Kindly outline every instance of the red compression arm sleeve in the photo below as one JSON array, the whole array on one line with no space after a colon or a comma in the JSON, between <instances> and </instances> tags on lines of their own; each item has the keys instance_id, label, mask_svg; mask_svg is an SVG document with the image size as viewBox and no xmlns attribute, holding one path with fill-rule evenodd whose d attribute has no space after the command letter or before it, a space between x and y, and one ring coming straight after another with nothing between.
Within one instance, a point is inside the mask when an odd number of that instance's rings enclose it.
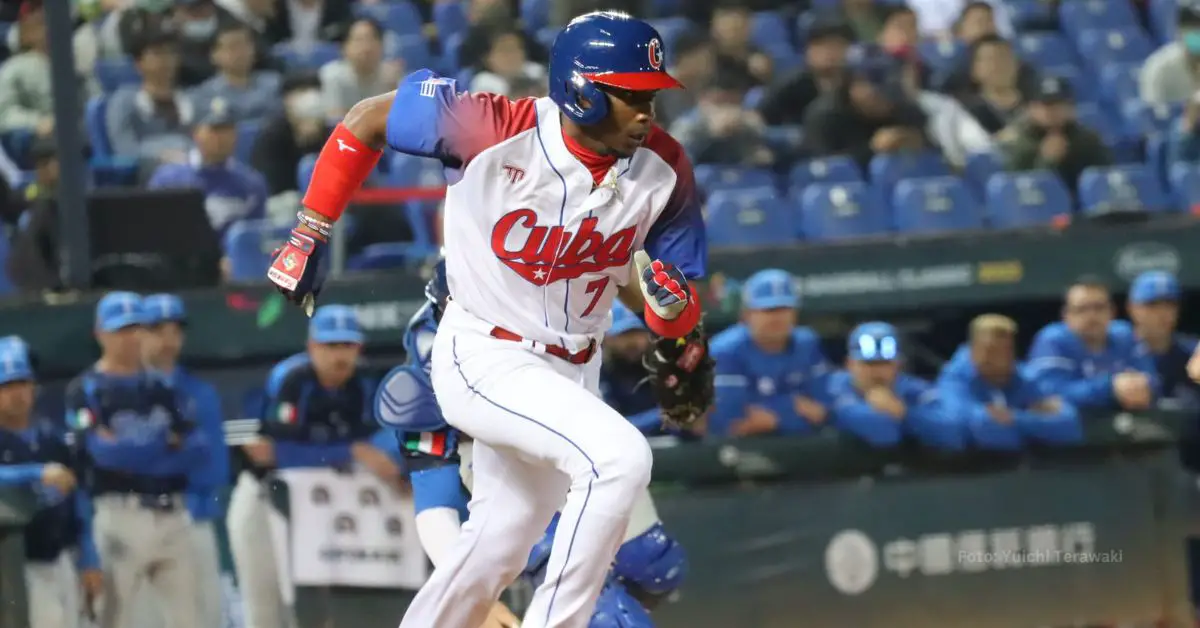
<instances>
[{"instance_id":1,"label":"red compression arm sleeve","mask_svg":"<svg viewBox=\"0 0 1200 628\"><path fill-rule=\"evenodd\" d=\"M338 124L319 155L302 204L307 208L320 214L331 221L336 221L342 214L351 197L356 193L375 168L383 152L366 145L356 137L342 124Z\"/></svg>"},{"instance_id":2,"label":"red compression arm sleeve","mask_svg":"<svg viewBox=\"0 0 1200 628\"><path fill-rule=\"evenodd\" d=\"M670 338L683 338L693 330L700 321L702 307L694 291L690 296L688 306L684 308L678 317L672 320L663 319L647 304L644 308L645 322L650 329L661 337Z\"/></svg>"}]
</instances>

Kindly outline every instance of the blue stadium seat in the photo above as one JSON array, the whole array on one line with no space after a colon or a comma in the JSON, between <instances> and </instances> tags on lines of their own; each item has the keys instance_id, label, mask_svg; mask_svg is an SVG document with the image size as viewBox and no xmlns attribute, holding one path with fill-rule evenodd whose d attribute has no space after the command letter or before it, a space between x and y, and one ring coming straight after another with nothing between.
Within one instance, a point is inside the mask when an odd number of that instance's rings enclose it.
<instances>
[{"instance_id":1,"label":"blue stadium seat","mask_svg":"<svg viewBox=\"0 0 1200 628\"><path fill-rule=\"evenodd\" d=\"M141 77L130 58L119 58L117 59L97 59L94 69L95 76L104 93L110 93L125 85L137 85L141 83Z\"/></svg>"},{"instance_id":2,"label":"blue stadium seat","mask_svg":"<svg viewBox=\"0 0 1200 628\"><path fill-rule=\"evenodd\" d=\"M12 282L7 271L7 259L10 254L10 245L8 237L0 237L0 296L4 296L12 293L16 291L16 287Z\"/></svg>"},{"instance_id":3,"label":"blue stadium seat","mask_svg":"<svg viewBox=\"0 0 1200 628\"><path fill-rule=\"evenodd\" d=\"M760 188L748 190L718 190L709 197L706 209L707 235L712 246L743 246L781 244L793 241L796 231L791 208L782 201L774 188Z\"/></svg>"},{"instance_id":4,"label":"blue stadium seat","mask_svg":"<svg viewBox=\"0 0 1200 628\"><path fill-rule=\"evenodd\" d=\"M348 260L346 267L348 271L364 271L402 268L417 264L429 254L421 253L408 242L386 242L372 244L364 247L362 251Z\"/></svg>"},{"instance_id":5,"label":"blue stadium seat","mask_svg":"<svg viewBox=\"0 0 1200 628\"><path fill-rule=\"evenodd\" d=\"M892 190L901 179L949 176L952 173L940 154L933 151L922 151L920 152L876 155L869 164L870 182L881 191L885 199L890 199Z\"/></svg>"},{"instance_id":6,"label":"blue stadium seat","mask_svg":"<svg viewBox=\"0 0 1200 628\"><path fill-rule=\"evenodd\" d=\"M243 163L248 164L250 163L253 147L261 127L260 121L243 121L238 123L237 128L237 135L235 151L235 158Z\"/></svg>"},{"instance_id":7,"label":"blue stadium seat","mask_svg":"<svg viewBox=\"0 0 1200 628\"><path fill-rule=\"evenodd\" d=\"M1048 171L1030 171L1014 173L997 173L987 182L986 209L987 218L994 228L1014 228L1049 224L1058 216L1072 213L1071 193L1058 176Z\"/></svg>"},{"instance_id":8,"label":"blue stadium seat","mask_svg":"<svg viewBox=\"0 0 1200 628\"><path fill-rule=\"evenodd\" d=\"M1195 208L1200 207L1200 164L1190 163L1176 163L1171 166L1169 175L1170 191L1177 207L1185 211L1191 211Z\"/></svg>"},{"instance_id":9,"label":"blue stadium seat","mask_svg":"<svg viewBox=\"0 0 1200 628\"><path fill-rule=\"evenodd\" d=\"M1175 122L1183 112L1183 104L1170 104L1150 105L1137 98L1124 102L1121 109L1128 132L1135 135L1147 135L1169 132Z\"/></svg>"},{"instance_id":10,"label":"blue stadium seat","mask_svg":"<svg viewBox=\"0 0 1200 628\"><path fill-rule=\"evenodd\" d=\"M96 188L115 187L132 187L137 185L139 172L138 160L134 157L119 157L115 156L105 159L93 157L88 163L92 187Z\"/></svg>"},{"instance_id":11,"label":"blue stadium seat","mask_svg":"<svg viewBox=\"0 0 1200 628\"><path fill-rule=\"evenodd\" d=\"M433 6L433 21L437 28L438 37L441 41L445 41L447 37L457 34L464 34L469 26L466 12L462 1L458 0L435 2Z\"/></svg>"},{"instance_id":12,"label":"blue stadium seat","mask_svg":"<svg viewBox=\"0 0 1200 628\"><path fill-rule=\"evenodd\" d=\"M308 154L301 158L297 167L297 189L301 195L306 193L314 171L318 155L316 154Z\"/></svg>"},{"instance_id":13,"label":"blue stadium seat","mask_svg":"<svg viewBox=\"0 0 1200 628\"><path fill-rule=\"evenodd\" d=\"M1016 52L1022 60L1038 68L1078 65L1078 58L1070 42L1064 37L1057 33L1034 32L1020 35L1016 37Z\"/></svg>"},{"instance_id":14,"label":"blue stadium seat","mask_svg":"<svg viewBox=\"0 0 1200 628\"><path fill-rule=\"evenodd\" d=\"M550 0L521 0L520 5L520 16L524 24L526 32L533 33L538 33L549 25L549 18Z\"/></svg>"},{"instance_id":15,"label":"blue stadium seat","mask_svg":"<svg viewBox=\"0 0 1200 628\"><path fill-rule=\"evenodd\" d=\"M1115 64L1101 68L1100 83L1103 100L1120 111L1125 102L1138 100L1140 64Z\"/></svg>"},{"instance_id":16,"label":"blue stadium seat","mask_svg":"<svg viewBox=\"0 0 1200 628\"><path fill-rule=\"evenodd\" d=\"M412 69L423 68L432 68L435 64L435 59L428 46L428 42L422 35L402 35L394 38L395 53L392 58L398 58L403 60L406 68Z\"/></svg>"},{"instance_id":17,"label":"blue stadium seat","mask_svg":"<svg viewBox=\"0 0 1200 628\"><path fill-rule=\"evenodd\" d=\"M1078 194L1081 207L1085 213L1104 213L1115 210L1132 210L1159 211L1170 210L1173 206L1158 177L1146 165L1122 165L1109 167L1093 167L1085 169L1080 178L1078 185Z\"/></svg>"},{"instance_id":18,"label":"blue stadium seat","mask_svg":"<svg viewBox=\"0 0 1200 628\"><path fill-rule=\"evenodd\" d=\"M773 189L776 185L776 176L770 171L765 169L734 166L726 166L707 164L701 164L694 167L694 174L698 187L702 190L709 193L719 190L739 190L769 187Z\"/></svg>"},{"instance_id":19,"label":"blue stadium seat","mask_svg":"<svg viewBox=\"0 0 1200 628\"><path fill-rule=\"evenodd\" d=\"M1017 32L1023 32L1039 28L1043 28L1048 24L1052 24L1057 18L1054 4L1040 0L1006 0L1005 5L1007 9L1010 21Z\"/></svg>"},{"instance_id":20,"label":"blue stadium seat","mask_svg":"<svg viewBox=\"0 0 1200 628\"><path fill-rule=\"evenodd\" d=\"M768 50L781 45L792 48L792 38L790 30L784 18L780 13L773 11L756 11L751 18L751 41L761 49Z\"/></svg>"},{"instance_id":21,"label":"blue stadium seat","mask_svg":"<svg viewBox=\"0 0 1200 628\"><path fill-rule=\"evenodd\" d=\"M797 200L806 187L815 183L835 183L864 181L863 173L856 161L849 157L841 156L835 156L798 162L792 168L789 175L789 190Z\"/></svg>"},{"instance_id":22,"label":"blue stadium seat","mask_svg":"<svg viewBox=\"0 0 1200 628\"><path fill-rule=\"evenodd\" d=\"M847 182L843 183L815 183L807 186L801 194L799 210L800 231L808 240L835 240L889 233L892 229L892 219L886 205L877 195L876 191L863 182Z\"/></svg>"},{"instance_id":23,"label":"blue stadium seat","mask_svg":"<svg viewBox=\"0 0 1200 628\"><path fill-rule=\"evenodd\" d=\"M240 220L233 223L225 234L224 243L224 251L230 262L230 273L232 281L249 281L260 282L270 262L270 253L282 243L290 231L289 226L274 226L267 220Z\"/></svg>"},{"instance_id":24,"label":"blue stadium seat","mask_svg":"<svg viewBox=\"0 0 1200 628\"><path fill-rule=\"evenodd\" d=\"M1104 109L1092 103L1082 103L1077 106L1077 119L1080 124L1098 133L1105 142L1111 146L1127 134L1123 125L1117 121Z\"/></svg>"},{"instance_id":25,"label":"blue stadium seat","mask_svg":"<svg viewBox=\"0 0 1200 628\"><path fill-rule=\"evenodd\" d=\"M687 18L675 16L648 20L659 32L662 38L668 52L674 48L674 43L681 34L695 27Z\"/></svg>"},{"instance_id":26,"label":"blue stadium seat","mask_svg":"<svg viewBox=\"0 0 1200 628\"><path fill-rule=\"evenodd\" d=\"M1167 148L1168 139L1162 134L1155 134L1148 137L1146 141L1144 158L1148 168L1156 175L1160 182L1166 185L1168 181Z\"/></svg>"},{"instance_id":27,"label":"blue stadium seat","mask_svg":"<svg viewBox=\"0 0 1200 628\"><path fill-rule=\"evenodd\" d=\"M958 230L983 228L982 215L964 180L951 176L938 177L905 179L896 185L892 200L893 214L897 231L904 233L927 234Z\"/></svg>"},{"instance_id":28,"label":"blue stadium seat","mask_svg":"<svg viewBox=\"0 0 1200 628\"><path fill-rule=\"evenodd\" d=\"M1072 88L1075 94L1075 101L1083 103L1098 103L1102 98L1102 92L1094 76L1090 71L1075 65L1065 65L1061 66L1049 66L1040 68L1041 75L1058 77L1064 79Z\"/></svg>"},{"instance_id":29,"label":"blue stadium seat","mask_svg":"<svg viewBox=\"0 0 1200 628\"><path fill-rule=\"evenodd\" d=\"M963 171L963 175L967 182L976 193L981 200L984 198L987 185L993 175L1004 171L1004 164L1000 155L992 152L972 154L968 157Z\"/></svg>"},{"instance_id":30,"label":"blue stadium seat","mask_svg":"<svg viewBox=\"0 0 1200 628\"><path fill-rule=\"evenodd\" d=\"M957 40L946 40L923 40L918 45L918 50L923 63L937 74L953 71L963 63L966 53L966 46Z\"/></svg>"},{"instance_id":31,"label":"blue stadium seat","mask_svg":"<svg viewBox=\"0 0 1200 628\"><path fill-rule=\"evenodd\" d=\"M1156 41L1160 44L1168 43L1175 38L1178 15L1178 0L1150 0L1148 4L1149 20L1150 29Z\"/></svg>"},{"instance_id":32,"label":"blue stadium seat","mask_svg":"<svg viewBox=\"0 0 1200 628\"><path fill-rule=\"evenodd\" d=\"M423 22L419 10L411 3L405 0L389 0L389 2L371 5L356 2L355 13L360 16L368 17L377 21L387 30L402 35L418 35L422 33Z\"/></svg>"},{"instance_id":33,"label":"blue stadium seat","mask_svg":"<svg viewBox=\"0 0 1200 628\"><path fill-rule=\"evenodd\" d=\"M547 50L551 49L554 40L561 29L554 27L545 27L535 31L535 40Z\"/></svg>"},{"instance_id":34,"label":"blue stadium seat","mask_svg":"<svg viewBox=\"0 0 1200 628\"><path fill-rule=\"evenodd\" d=\"M418 187L443 185L445 181L440 162L434 159L418 157L397 152L391 154L390 161L385 175L380 183L385 186L392 187Z\"/></svg>"},{"instance_id":35,"label":"blue stadium seat","mask_svg":"<svg viewBox=\"0 0 1200 628\"><path fill-rule=\"evenodd\" d=\"M683 0L651 0L651 15L657 17L661 17L673 15L677 15L681 12Z\"/></svg>"},{"instance_id":36,"label":"blue stadium seat","mask_svg":"<svg viewBox=\"0 0 1200 628\"><path fill-rule=\"evenodd\" d=\"M442 66L448 70L447 75L452 76L453 70L459 68L461 64L459 60L459 53L466 35L460 32L452 34L442 40ZM469 81L461 86L469 85Z\"/></svg>"},{"instance_id":37,"label":"blue stadium seat","mask_svg":"<svg viewBox=\"0 0 1200 628\"><path fill-rule=\"evenodd\" d=\"M299 46L286 42L275 45L272 49L272 55L282 63L289 70L317 70L322 66L341 57L339 45L329 42L316 42L310 45Z\"/></svg>"},{"instance_id":38,"label":"blue stadium seat","mask_svg":"<svg viewBox=\"0 0 1200 628\"><path fill-rule=\"evenodd\" d=\"M1139 23L1139 19L1134 13L1131 2L1119 0L1069 0L1059 4L1059 23L1065 32L1072 35L1080 33L1085 30L1100 29L1122 29Z\"/></svg>"},{"instance_id":39,"label":"blue stadium seat","mask_svg":"<svg viewBox=\"0 0 1200 628\"><path fill-rule=\"evenodd\" d=\"M1123 63L1141 63L1153 50L1149 40L1137 25L1133 25L1120 29L1096 29L1083 31L1078 34L1078 47L1080 56L1092 67L1098 70L1108 65Z\"/></svg>"},{"instance_id":40,"label":"blue stadium seat","mask_svg":"<svg viewBox=\"0 0 1200 628\"><path fill-rule=\"evenodd\" d=\"M85 127L94 157L107 158L113 155L110 139L107 134L106 121L107 96L102 95L91 98L87 103L85 109Z\"/></svg>"},{"instance_id":41,"label":"blue stadium seat","mask_svg":"<svg viewBox=\"0 0 1200 628\"><path fill-rule=\"evenodd\" d=\"M4 152L14 163L17 167L26 170L30 170L34 168L31 152L35 136L32 130L26 129L19 129L0 133L0 147Z\"/></svg>"}]
</instances>

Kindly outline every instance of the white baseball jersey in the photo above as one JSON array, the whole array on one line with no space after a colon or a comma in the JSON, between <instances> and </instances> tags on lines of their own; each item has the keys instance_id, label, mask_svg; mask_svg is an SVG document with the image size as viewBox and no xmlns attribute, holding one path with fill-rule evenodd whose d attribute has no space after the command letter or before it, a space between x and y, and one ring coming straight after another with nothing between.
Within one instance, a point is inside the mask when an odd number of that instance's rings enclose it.
<instances>
[{"instance_id":1,"label":"white baseball jersey","mask_svg":"<svg viewBox=\"0 0 1200 628\"><path fill-rule=\"evenodd\" d=\"M618 160L599 183L567 146L558 107L548 98L511 101L500 95L458 93L455 82L423 69L407 77L398 88L388 122L387 142L396 151L438 159L446 165L449 184L444 209L444 232L448 283L453 300L474 316L533 341L561 345L575 352L600 339L610 324L609 312L618 288L631 276L632 252L645 248L651 257L678 266L689 279L704 276L707 253L703 217L690 162L677 142L656 126L632 157Z\"/></svg>"}]
</instances>

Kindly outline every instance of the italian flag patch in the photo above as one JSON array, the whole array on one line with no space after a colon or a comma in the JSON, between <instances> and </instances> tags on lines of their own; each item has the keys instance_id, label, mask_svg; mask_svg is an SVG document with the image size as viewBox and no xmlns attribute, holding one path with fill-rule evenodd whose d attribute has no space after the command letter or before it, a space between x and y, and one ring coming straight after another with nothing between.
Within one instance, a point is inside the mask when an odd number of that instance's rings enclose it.
<instances>
[{"instance_id":1,"label":"italian flag patch","mask_svg":"<svg viewBox=\"0 0 1200 628\"><path fill-rule=\"evenodd\" d=\"M297 414L297 410L295 405L286 402L284 403L280 403L276 412L276 418L280 423L291 424L296 422Z\"/></svg>"},{"instance_id":2,"label":"italian flag patch","mask_svg":"<svg viewBox=\"0 0 1200 628\"><path fill-rule=\"evenodd\" d=\"M93 413L88 408L80 408L75 414L72 420L72 426L74 429L83 430L92 427L95 423L95 418Z\"/></svg>"},{"instance_id":3,"label":"italian flag patch","mask_svg":"<svg viewBox=\"0 0 1200 628\"><path fill-rule=\"evenodd\" d=\"M431 433L430 432L415 434L405 434L405 449L408 451L422 453L438 457L444 456L446 452L446 434L442 432Z\"/></svg>"}]
</instances>

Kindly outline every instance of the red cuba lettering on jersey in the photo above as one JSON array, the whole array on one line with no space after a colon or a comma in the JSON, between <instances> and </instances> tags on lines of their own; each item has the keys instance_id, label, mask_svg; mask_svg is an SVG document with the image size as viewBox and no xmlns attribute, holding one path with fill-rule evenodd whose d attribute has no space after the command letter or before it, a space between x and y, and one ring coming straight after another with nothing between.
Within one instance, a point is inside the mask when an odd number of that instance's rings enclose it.
<instances>
[{"instance_id":1,"label":"red cuba lettering on jersey","mask_svg":"<svg viewBox=\"0 0 1200 628\"><path fill-rule=\"evenodd\" d=\"M629 263L636 235L635 227L625 228L607 237L596 229L599 219L592 217L584 219L576 232L567 231L564 227L537 225L537 213L531 209L516 209L502 216L493 229L491 241L493 252L503 263L529 282L541 287L560 280L576 279L586 274L600 272L607 268L624 266ZM507 248L511 237L517 242L523 233L525 237L524 242L516 248Z\"/></svg>"}]
</instances>

